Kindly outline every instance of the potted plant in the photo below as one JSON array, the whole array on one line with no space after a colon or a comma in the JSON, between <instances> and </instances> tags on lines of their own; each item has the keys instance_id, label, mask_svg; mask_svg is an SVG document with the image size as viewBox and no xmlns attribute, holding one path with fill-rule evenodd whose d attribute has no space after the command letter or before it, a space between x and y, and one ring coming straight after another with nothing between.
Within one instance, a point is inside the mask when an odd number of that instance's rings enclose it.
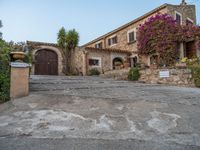
<instances>
[{"instance_id":1,"label":"potted plant","mask_svg":"<svg viewBox=\"0 0 200 150\"><path fill-rule=\"evenodd\" d=\"M123 64L119 61L118 61L114 63L115 67L116 70L122 69L121 68Z\"/></svg>"},{"instance_id":2,"label":"potted plant","mask_svg":"<svg viewBox=\"0 0 200 150\"><path fill-rule=\"evenodd\" d=\"M14 61L23 62L23 60L25 57L25 53L23 52L17 51L15 52L11 52L10 55L11 57L11 61Z\"/></svg>"},{"instance_id":3,"label":"potted plant","mask_svg":"<svg viewBox=\"0 0 200 150\"><path fill-rule=\"evenodd\" d=\"M188 59L185 57L181 59L180 62L176 63L176 67L181 69L182 68L186 68L187 67L187 63Z\"/></svg>"}]
</instances>

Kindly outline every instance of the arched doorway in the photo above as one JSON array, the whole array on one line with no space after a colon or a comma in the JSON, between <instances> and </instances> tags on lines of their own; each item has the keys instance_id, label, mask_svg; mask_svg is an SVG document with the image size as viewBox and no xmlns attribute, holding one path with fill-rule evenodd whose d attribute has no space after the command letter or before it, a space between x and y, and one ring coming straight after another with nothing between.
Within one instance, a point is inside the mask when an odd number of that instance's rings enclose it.
<instances>
[{"instance_id":1,"label":"arched doorway","mask_svg":"<svg viewBox=\"0 0 200 150\"><path fill-rule=\"evenodd\" d=\"M43 50L38 50L35 55L35 75L58 75L58 58L57 54L53 51L46 49L41 49Z\"/></svg>"},{"instance_id":2,"label":"arched doorway","mask_svg":"<svg viewBox=\"0 0 200 150\"><path fill-rule=\"evenodd\" d=\"M119 57L117 57L113 59L113 70L120 69L121 69L121 68L123 65L123 59Z\"/></svg>"}]
</instances>

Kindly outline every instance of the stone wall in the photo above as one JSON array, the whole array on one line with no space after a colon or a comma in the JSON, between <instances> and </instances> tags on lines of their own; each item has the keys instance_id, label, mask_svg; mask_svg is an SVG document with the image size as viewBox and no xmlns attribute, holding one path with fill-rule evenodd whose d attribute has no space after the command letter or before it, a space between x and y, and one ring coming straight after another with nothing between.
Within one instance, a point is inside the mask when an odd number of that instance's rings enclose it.
<instances>
[{"instance_id":1,"label":"stone wall","mask_svg":"<svg viewBox=\"0 0 200 150\"><path fill-rule=\"evenodd\" d=\"M143 83L154 84L162 84L169 85L186 86L195 86L192 77L191 70L189 69L143 69L145 70L140 70L140 77L139 82ZM127 80L128 78L128 73L130 69L131 68L127 68L127 69L118 70L108 71L101 75L103 77L109 78L113 78L119 80ZM161 71L165 71L168 70L170 76L167 78L160 78L160 76L159 72Z\"/></svg>"},{"instance_id":2,"label":"stone wall","mask_svg":"<svg viewBox=\"0 0 200 150\"><path fill-rule=\"evenodd\" d=\"M194 82L192 78L191 70L189 69L145 69L140 71L141 76L139 80L140 81L145 83L156 84L166 84L171 85L188 86L194 86ZM167 78L161 78L159 72L162 71L167 71L165 70L169 71L169 77Z\"/></svg>"},{"instance_id":3,"label":"stone wall","mask_svg":"<svg viewBox=\"0 0 200 150\"><path fill-rule=\"evenodd\" d=\"M99 75L102 77L108 78L112 78L118 80L128 80L128 73L130 69L131 68L125 68L127 69L116 70L108 71L103 74Z\"/></svg>"},{"instance_id":4,"label":"stone wall","mask_svg":"<svg viewBox=\"0 0 200 150\"><path fill-rule=\"evenodd\" d=\"M82 72L84 72L83 70L85 66L84 61L83 63L84 59L83 61L84 57L83 59L84 55L84 52L79 48L77 48L71 52L71 66L70 64L72 74L77 75L81 75L85 74Z\"/></svg>"},{"instance_id":5,"label":"stone wall","mask_svg":"<svg viewBox=\"0 0 200 150\"><path fill-rule=\"evenodd\" d=\"M168 11L166 12L172 16L176 15L175 14L175 12L177 12L181 14L182 16L182 20L183 24L186 24L186 21L188 18L194 21L193 23L196 24L196 14L195 5L168 5L167 8Z\"/></svg>"}]
</instances>

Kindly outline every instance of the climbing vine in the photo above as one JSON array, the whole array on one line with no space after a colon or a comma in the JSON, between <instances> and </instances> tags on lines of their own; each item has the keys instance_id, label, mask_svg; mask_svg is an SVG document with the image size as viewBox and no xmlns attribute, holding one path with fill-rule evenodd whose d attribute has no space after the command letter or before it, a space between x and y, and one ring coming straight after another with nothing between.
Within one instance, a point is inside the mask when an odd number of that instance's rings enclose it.
<instances>
[{"instance_id":1,"label":"climbing vine","mask_svg":"<svg viewBox=\"0 0 200 150\"><path fill-rule=\"evenodd\" d=\"M195 39L198 35L200 38L200 27L198 26L188 25L183 26L178 24L177 23L170 15L164 14L157 14L157 15L150 18L143 24L140 25L138 29L137 40L138 38L138 46L139 54L146 55L152 55L157 54L159 57L159 65L164 65L168 66L173 65L176 61L179 55L179 50L178 43L183 42L184 42L190 39Z\"/></svg>"}]
</instances>

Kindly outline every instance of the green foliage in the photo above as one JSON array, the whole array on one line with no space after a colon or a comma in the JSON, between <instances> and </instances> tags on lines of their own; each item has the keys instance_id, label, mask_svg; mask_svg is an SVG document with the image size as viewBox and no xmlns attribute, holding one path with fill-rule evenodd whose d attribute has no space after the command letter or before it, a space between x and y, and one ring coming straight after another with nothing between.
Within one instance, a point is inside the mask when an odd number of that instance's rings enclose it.
<instances>
[{"instance_id":1,"label":"green foliage","mask_svg":"<svg viewBox=\"0 0 200 150\"><path fill-rule=\"evenodd\" d=\"M193 65L195 66L190 66L190 67L192 71L192 76L194 80L196 86L199 87L200 87L200 65Z\"/></svg>"},{"instance_id":2,"label":"green foliage","mask_svg":"<svg viewBox=\"0 0 200 150\"><path fill-rule=\"evenodd\" d=\"M188 39L194 39L198 36L200 36L200 28L199 26L191 25L179 25L174 18L166 14L156 14L158 15L149 18L145 23L140 25L137 36L139 54L144 55L149 55L158 54L159 58L159 65L166 66L173 66L176 62L177 59L179 55L179 51L178 44L179 43L188 41Z\"/></svg>"},{"instance_id":3,"label":"green foliage","mask_svg":"<svg viewBox=\"0 0 200 150\"><path fill-rule=\"evenodd\" d=\"M61 47L63 49L67 48L66 47L66 32L64 27L62 27L59 31L58 33L57 42L60 48Z\"/></svg>"},{"instance_id":4,"label":"green foliage","mask_svg":"<svg viewBox=\"0 0 200 150\"><path fill-rule=\"evenodd\" d=\"M100 73L98 69L94 68L90 70L89 71L89 75L91 76L96 75L100 75Z\"/></svg>"},{"instance_id":5,"label":"green foliage","mask_svg":"<svg viewBox=\"0 0 200 150\"><path fill-rule=\"evenodd\" d=\"M2 40L0 40L0 102L4 102L8 100L9 100L10 86L10 69L9 65L10 59L9 54L11 50L11 46L4 41Z\"/></svg>"},{"instance_id":6,"label":"green foliage","mask_svg":"<svg viewBox=\"0 0 200 150\"><path fill-rule=\"evenodd\" d=\"M131 68L128 75L128 79L131 81L137 81L138 80L140 76L139 69L137 68Z\"/></svg>"},{"instance_id":7,"label":"green foliage","mask_svg":"<svg viewBox=\"0 0 200 150\"><path fill-rule=\"evenodd\" d=\"M73 50L74 49L78 46L79 40L79 36L78 32L74 29L67 31L66 36L66 41L67 47L69 50Z\"/></svg>"},{"instance_id":8,"label":"green foliage","mask_svg":"<svg viewBox=\"0 0 200 150\"><path fill-rule=\"evenodd\" d=\"M57 42L59 47L62 48L63 51L65 55L65 65L66 63L65 70L65 74L70 74L71 72L70 66L71 62L71 51L75 49L78 45L79 41L79 36L78 32L74 29L68 31L67 32L63 26L59 31L58 33Z\"/></svg>"}]
</instances>

